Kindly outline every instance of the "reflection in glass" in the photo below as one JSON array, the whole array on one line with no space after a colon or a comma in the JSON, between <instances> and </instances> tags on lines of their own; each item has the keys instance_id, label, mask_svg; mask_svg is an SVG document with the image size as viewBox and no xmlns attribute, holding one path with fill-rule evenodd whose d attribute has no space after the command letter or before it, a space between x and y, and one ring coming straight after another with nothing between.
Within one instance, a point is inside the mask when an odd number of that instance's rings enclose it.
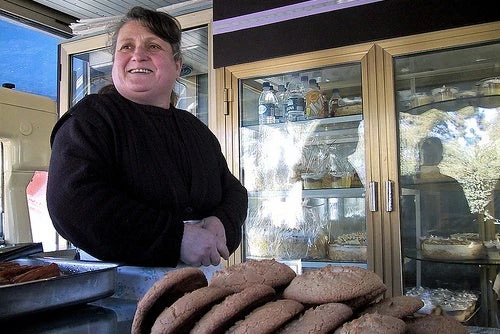
<instances>
[{"instance_id":1,"label":"reflection in glass","mask_svg":"<svg viewBox=\"0 0 500 334\"><path fill-rule=\"evenodd\" d=\"M334 116L326 113L312 115L307 113L307 98L305 115L299 119L280 116L268 124L258 124L258 99L265 82L274 87L285 86L292 77L291 73L268 77L242 80L240 104L240 159L242 182L249 192L249 213L245 226L244 257L249 258L274 258L278 260L299 261L301 268L308 268L304 263L349 262L366 263L366 219L364 197L365 166L364 161L364 131L361 104L360 65L335 66L301 72L299 77L310 79L311 91L324 95L323 100L329 100L333 90L339 90L346 102L339 105Z\"/></svg>"}]
</instances>

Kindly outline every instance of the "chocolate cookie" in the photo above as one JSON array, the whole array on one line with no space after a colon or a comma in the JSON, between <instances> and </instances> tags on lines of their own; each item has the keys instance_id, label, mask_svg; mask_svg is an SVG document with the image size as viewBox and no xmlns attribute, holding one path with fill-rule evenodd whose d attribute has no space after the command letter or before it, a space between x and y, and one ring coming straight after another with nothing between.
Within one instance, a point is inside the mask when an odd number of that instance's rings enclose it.
<instances>
[{"instance_id":1,"label":"chocolate cookie","mask_svg":"<svg viewBox=\"0 0 500 334\"><path fill-rule=\"evenodd\" d=\"M270 286L276 290L278 290L288 284L296 275L294 271L290 267L285 264L278 262L273 259L267 259L259 261L252 260L233 265L215 273L209 282L209 286L213 286L230 289L235 292L239 292L246 288L256 284L264 284Z\"/></svg>"},{"instance_id":2,"label":"chocolate cookie","mask_svg":"<svg viewBox=\"0 0 500 334\"><path fill-rule=\"evenodd\" d=\"M193 334L212 334L223 333L233 325L237 321L241 319L257 307L272 300L275 295L275 290L268 285L260 284L256 284L241 291L233 294L227 297L219 304L217 304L200 319L190 333Z\"/></svg>"},{"instance_id":3,"label":"chocolate cookie","mask_svg":"<svg viewBox=\"0 0 500 334\"><path fill-rule=\"evenodd\" d=\"M365 314L358 318L344 324L344 325L334 332L334 334L404 334L406 329L406 325L404 321L400 319L389 316L378 314ZM425 332L429 334L434 332Z\"/></svg>"},{"instance_id":4,"label":"chocolate cookie","mask_svg":"<svg viewBox=\"0 0 500 334\"><path fill-rule=\"evenodd\" d=\"M379 290L386 286L377 275L371 271L359 267L351 266L335 266L329 265L320 269L309 271L295 277L286 288L283 293L284 298L296 300L305 304L319 304L348 301L358 297L364 296Z\"/></svg>"},{"instance_id":5,"label":"chocolate cookie","mask_svg":"<svg viewBox=\"0 0 500 334\"><path fill-rule=\"evenodd\" d=\"M246 316L244 320L239 321L226 332L230 334L265 334L274 332L288 321L300 313L304 308L302 304L294 300L280 299L280 300L269 302L251 312L250 314Z\"/></svg>"},{"instance_id":6,"label":"chocolate cookie","mask_svg":"<svg viewBox=\"0 0 500 334\"><path fill-rule=\"evenodd\" d=\"M306 334L325 333L330 333L351 317L353 313L351 308L344 304L340 303L326 303L306 310L303 315L289 323L285 327L278 331L279 334L288 334L301 333Z\"/></svg>"},{"instance_id":7,"label":"chocolate cookie","mask_svg":"<svg viewBox=\"0 0 500 334\"><path fill-rule=\"evenodd\" d=\"M170 271L154 284L139 301L134 317L131 330L132 334L150 333L153 324L158 316L163 310L171 305L182 296L187 293L208 285L205 274L199 269L194 267L188 267Z\"/></svg>"},{"instance_id":8,"label":"chocolate cookie","mask_svg":"<svg viewBox=\"0 0 500 334\"><path fill-rule=\"evenodd\" d=\"M204 314L214 305L222 300L232 292L226 289L215 287L206 286L198 289L186 294L177 300L169 307L168 307L158 316L151 329L151 334L188 333L194 326L194 325L200 318Z\"/></svg>"},{"instance_id":9,"label":"chocolate cookie","mask_svg":"<svg viewBox=\"0 0 500 334\"><path fill-rule=\"evenodd\" d=\"M423 301L419 298L411 296L395 296L393 297L385 298L378 302L369 306L361 312L361 314L370 313L377 313L392 316L401 319L408 316L413 314L423 307L424 305Z\"/></svg>"},{"instance_id":10,"label":"chocolate cookie","mask_svg":"<svg viewBox=\"0 0 500 334\"><path fill-rule=\"evenodd\" d=\"M405 333L409 334L432 333L443 333L464 334L468 333L467 328L460 323L460 322L452 317L437 315L427 315L425 316L419 317L405 320L407 329Z\"/></svg>"}]
</instances>

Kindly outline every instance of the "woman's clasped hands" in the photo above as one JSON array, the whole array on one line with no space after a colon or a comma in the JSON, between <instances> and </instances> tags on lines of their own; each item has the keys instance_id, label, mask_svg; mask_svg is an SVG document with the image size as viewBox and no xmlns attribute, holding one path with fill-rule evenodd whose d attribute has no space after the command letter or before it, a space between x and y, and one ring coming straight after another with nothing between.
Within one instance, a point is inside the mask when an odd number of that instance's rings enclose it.
<instances>
[{"instance_id":1,"label":"woman's clasped hands","mask_svg":"<svg viewBox=\"0 0 500 334\"><path fill-rule=\"evenodd\" d=\"M221 221L216 216L211 216L201 220L199 223L184 223L184 235L181 243L180 256L180 260L186 264L196 266L207 266L220 264L221 257L227 260L229 256L229 251L226 244L226 237L224 227Z\"/></svg>"}]
</instances>

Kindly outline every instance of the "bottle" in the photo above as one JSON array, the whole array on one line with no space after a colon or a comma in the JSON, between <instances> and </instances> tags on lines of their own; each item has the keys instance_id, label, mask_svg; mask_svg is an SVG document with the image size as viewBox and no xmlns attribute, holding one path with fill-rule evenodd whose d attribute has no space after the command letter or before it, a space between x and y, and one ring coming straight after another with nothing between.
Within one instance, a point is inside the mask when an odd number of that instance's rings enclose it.
<instances>
[{"instance_id":1,"label":"bottle","mask_svg":"<svg viewBox=\"0 0 500 334\"><path fill-rule=\"evenodd\" d=\"M277 101L276 96L272 87L269 82L263 82L263 89L259 97L259 105L258 109L259 119L259 124L267 124L275 122L275 111L277 107Z\"/></svg>"},{"instance_id":2,"label":"bottle","mask_svg":"<svg viewBox=\"0 0 500 334\"><path fill-rule=\"evenodd\" d=\"M332 95L329 101L328 108L329 113L329 117L334 117L335 115L336 110L339 108L339 104L342 98L341 98L339 90L339 89L333 89L332 91Z\"/></svg>"},{"instance_id":3,"label":"bottle","mask_svg":"<svg viewBox=\"0 0 500 334\"><path fill-rule=\"evenodd\" d=\"M301 79L302 90L304 97L305 97L307 93L310 89L309 81L308 76L301 76L300 81Z\"/></svg>"},{"instance_id":4,"label":"bottle","mask_svg":"<svg viewBox=\"0 0 500 334\"><path fill-rule=\"evenodd\" d=\"M278 92L276 93L277 103L277 108L275 111L275 118L276 122L285 122L286 106L287 101L286 98L287 94L285 86L285 85L280 84L282 85L278 85Z\"/></svg>"},{"instance_id":5,"label":"bottle","mask_svg":"<svg viewBox=\"0 0 500 334\"><path fill-rule=\"evenodd\" d=\"M305 99L303 93L303 88L301 82L299 78L299 74L293 74L292 78L287 87L287 94L286 115L286 119L290 121L303 120L305 113Z\"/></svg>"},{"instance_id":6,"label":"bottle","mask_svg":"<svg viewBox=\"0 0 500 334\"><path fill-rule=\"evenodd\" d=\"M307 118L321 118L326 116L325 108L324 97L320 90L319 86L317 83L316 79L309 79L309 89L306 94L306 114Z\"/></svg>"}]
</instances>

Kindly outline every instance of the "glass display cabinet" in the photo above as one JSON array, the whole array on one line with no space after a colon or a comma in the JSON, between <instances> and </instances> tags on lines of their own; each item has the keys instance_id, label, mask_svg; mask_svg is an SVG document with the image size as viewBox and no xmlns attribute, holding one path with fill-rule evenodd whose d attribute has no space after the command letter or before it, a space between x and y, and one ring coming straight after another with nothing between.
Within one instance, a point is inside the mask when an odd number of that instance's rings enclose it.
<instances>
[{"instance_id":1,"label":"glass display cabinet","mask_svg":"<svg viewBox=\"0 0 500 334\"><path fill-rule=\"evenodd\" d=\"M493 292L500 256L499 186L500 182L500 43L478 45L394 58L396 99L399 124L399 163L401 195L401 226L402 248L404 258L403 275L404 293L417 296L423 299L429 312L450 314L465 322L498 326L497 320L491 324L497 313L497 302Z\"/></svg>"},{"instance_id":2,"label":"glass display cabinet","mask_svg":"<svg viewBox=\"0 0 500 334\"><path fill-rule=\"evenodd\" d=\"M421 296L426 303L422 313L446 313L471 326L498 327L499 257L498 202L500 166L499 111L500 58L499 42L500 22L433 32L230 66L224 69L225 141L232 167L249 191L249 213L244 228L244 241L238 256L242 261L253 258L274 258L287 263L300 272L327 265L362 265L378 274L387 286L386 296L409 294ZM313 79L311 90L328 102L337 93L342 101L334 113L304 107L304 115L289 117L279 109L281 87L298 78ZM272 89L276 92L278 106L268 107L269 100L258 100L262 92ZM294 108L295 102L288 102L284 105Z\"/></svg>"},{"instance_id":3,"label":"glass display cabinet","mask_svg":"<svg viewBox=\"0 0 500 334\"><path fill-rule=\"evenodd\" d=\"M241 180L249 192L249 216L244 227L245 242L243 255L245 259L273 258L289 263L300 272L332 262L339 262L366 266L367 256L365 201L365 177L361 83L361 67L359 63L355 63L262 77L249 78L240 81L240 169ZM258 101L264 84L277 88L277 99L272 112L263 123L259 118L259 109L264 106ZM296 112L291 91L293 77L302 79L300 102L301 110ZM332 97L334 92L342 98Z\"/></svg>"}]
</instances>

